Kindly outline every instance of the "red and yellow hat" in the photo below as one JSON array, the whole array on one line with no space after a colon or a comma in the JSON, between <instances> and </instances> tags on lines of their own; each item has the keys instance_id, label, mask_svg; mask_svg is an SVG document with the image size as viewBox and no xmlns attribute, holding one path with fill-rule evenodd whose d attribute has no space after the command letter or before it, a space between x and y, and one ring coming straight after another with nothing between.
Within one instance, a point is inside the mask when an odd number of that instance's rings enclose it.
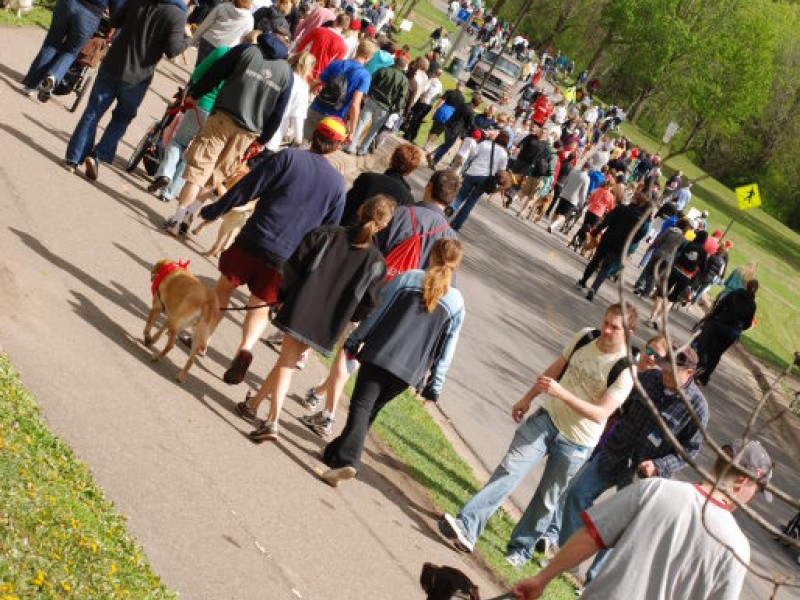
<instances>
[{"instance_id":1,"label":"red and yellow hat","mask_svg":"<svg viewBox=\"0 0 800 600\"><path fill-rule=\"evenodd\" d=\"M344 141L347 136L347 130L345 125L341 118L334 116L328 116L321 120L317 126L316 131L329 140L338 141Z\"/></svg>"}]
</instances>

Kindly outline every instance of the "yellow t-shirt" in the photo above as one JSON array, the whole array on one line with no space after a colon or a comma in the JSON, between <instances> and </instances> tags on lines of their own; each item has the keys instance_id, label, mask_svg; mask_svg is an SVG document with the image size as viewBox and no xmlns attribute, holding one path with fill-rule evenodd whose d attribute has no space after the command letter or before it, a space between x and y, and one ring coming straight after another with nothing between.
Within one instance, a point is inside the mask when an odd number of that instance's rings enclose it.
<instances>
[{"instance_id":1,"label":"yellow t-shirt","mask_svg":"<svg viewBox=\"0 0 800 600\"><path fill-rule=\"evenodd\" d=\"M569 364L560 381L562 386L581 399L597 405L607 391L618 405L622 405L632 390L633 382L629 368L620 374L610 388L606 388L608 374L618 360L626 356L626 348L614 353L601 353L597 346L597 339L575 351L569 360ZM561 400L545 395L542 406L548 413L559 432L570 441L581 446L594 447L601 437L606 422L598 423L581 416ZM563 355L565 359L569 358L577 342L593 328L584 328L576 334L564 350Z\"/></svg>"}]
</instances>

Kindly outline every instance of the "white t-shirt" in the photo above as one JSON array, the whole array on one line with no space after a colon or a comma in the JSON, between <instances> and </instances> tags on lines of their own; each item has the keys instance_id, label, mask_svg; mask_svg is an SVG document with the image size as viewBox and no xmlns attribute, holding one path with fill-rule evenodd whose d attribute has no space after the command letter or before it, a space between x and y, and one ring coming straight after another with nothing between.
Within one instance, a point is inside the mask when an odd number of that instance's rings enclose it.
<instances>
[{"instance_id":1,"label":"white t-shirt","mask_svg":"<svg viewBox=\"0 0 800 600\"><path fill-rule=\"evenodd\" d=\"M608 390L606 385L609 372L618 361L627 355L624 347L617 353L603 353L598 349L597 340L587 344L573 353L573 348L582 337L590 332L592 328L585 328L575 334L562 353L565 359L569 358L569 363L560 381L563 387L582 400L597 404L606 393L610 394L617 405L622 405L632 390L633 382L629 369L624 370ZM561 400L545 395L542 405L561 434L574 444L593 448L600 439L606 422L597 423L580 415Z\"/></svg>"},{"instance_id":2,"label":"white t-shirt","mask_svg":"<svg viewBox=\"0 0 800 600\"><path fill-rule=\"evenodd\" d=\"M432 105L435 98L442 94L443 89L441 81L437 78L430 78L425 89L418 100L421 104Z\"/></svg>"},{"instance_id":3,"label":"white t-shirt","mask_svg":"<svg viewBox=\"0 0 800 600\"><path fill-rule=\"evenodd\" d=\"M558 105L553 111L553 119L557 124L562 124L566 121L567 115L567 108L562 105Z\"/></svg>"},{"instance_id":4,"label":"white t-shirt","mask_svg":"<svg viewBox=\"0 0 800 600\"><path fill-rule=\"evenodd\" d=\"M587 600L629 599L656 600L685 600L689 599L738 600L747 569L736 557L749 564L751 547L728 509L707 498L703 490L689 483L654 478L640 481L627 487L611 498L589 508L587 526L594 539L613 549L596 578L585 589L581 598Z\"/></svg>"},{"instance_id":5,"label":"white t-shirt","mask_svg":"<svg viewBox=\"0 0 800 600\"><path fill-rule=\"evenodd\" d=\"M503 170L507 167L508 155L506 150L502 145L494 144L494 152L493 161L490 168L490 162L493 143L487 140L477 144L471 153L471 162L468 168L465 172L465 175L484 176L494 175L499 171Z\"/></svg>"},{"instance_id":6,"label":"white t-shirt","mask_svg":"<svg viewBox=\"0 0 800 600\"><path fill-rule=\"evenodd\" d=\"M278 150L281 144L290 124L292 124L296 141L302 141L303 130L304 122L306 118L309 104L309 84L300 76L292 72L293 80L293 84L283 117L277 130L273 136L266 145L266 148L274 152Z\"/></svg>"},{"instance_id":7,"label":"white t-shirt","mask_svg":"<svg viewBox=\"0 0 800 600\"><path fill-rule=\"evenodd\" d=\"M198 44L201 39L216 47L222 46L231 47L238 45L242 36L254 29L254 18L249 9L238 9L231 3L225 2L214 8L193 33L193 43Z\"/></svg>"},{"instance_id":8,"label":"white t-shirt","mask_svg":"<svg viewBox=\"0 0 800 600\"><path fill-rule=\"evenodd\" d=\"M477 144L477 142L472 136L468 136L463 139L458 151L456 155L460 156L465 164L470 154Z\"/></svg>"},{"instance_id":9,"label":"white t-shirt","mask_svg":"<svg viewBox=\"0 0 800 600\"><path fill-rule=\"evenodd\" d=\"M426 88L428 84L429 77L423 70L419 69L414 73L414 78L417 85L415 94L413 98L411 98L410 105L413 106L419 99Z\"/></svg>"}]
</instances>

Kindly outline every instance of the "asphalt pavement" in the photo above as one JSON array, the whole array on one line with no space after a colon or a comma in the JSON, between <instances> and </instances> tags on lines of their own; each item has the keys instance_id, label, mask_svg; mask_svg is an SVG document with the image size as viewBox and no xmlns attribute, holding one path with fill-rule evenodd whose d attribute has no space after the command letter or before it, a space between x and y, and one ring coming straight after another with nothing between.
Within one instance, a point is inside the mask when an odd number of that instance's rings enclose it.
<instances>
[{"instance_id":1,"label":"asphalt pavement","mask_svg":"<svg viewBox=\"0 0 800 600\"><path fill-rule=\"evenodd\" d=\"M130 526L165 583L188 598L316 598L421 598L417 578L423 560L465 568L489 593L498 591L476 563L442 544L435 530L436 514L422 491L373 440L362 472L353 484L334 491L315 479L322 442L294 419L304 411L293 401L287 402L282 444L254 446L242 436L249 429L232 411L245 389L225 386L220 379L238 342L241 317L231 316L222 324L208 356L197 363L183 388L171 380L184 355L180 349L155 367L138 341L149 304L149 268L159 257L191 258L193 271L210 283L217 277L216 265L197 253L213 241L212 227L186 245L160 232L160 223L173 209L145 192L146 178L103 166L97 184L58 167L78 114L69 114L58 99L44 106L20 95L18 82L44 34L38 30L0 29L6 51L0 61L0 97L5 111L0 127L0 186L5 200L0 206L0 342L43 407L50 426L90 465L99 483L130 521ZM578 328L600 323L605 307L618 298L608 282L591 304L573 286L585 262L567 249L563 237L517 219L509 212L481 202L461 233L466 251L458 282L467 302L467 318L439 407L487 470L495 467L515 430L509 409ZM710 431L717 439L736 436L757 398L752 377L741 365L726 357L707 392L712 411ZM125 159L179 82L185 80L188 68L165 63L118 152ZM775 572L797 573L794 557L772 542L768 535L739 517L753 544L753 562ZM777 464L775 483L799 497L795 450L765 428L765 442ZM274 352L259 344L247 386L256 387L274 360ZM754 505L775 523L787 522L792 512L778 502L768 506L759 500ZM292 390L299 393L324 373L317 362L296 377ZM767 585L750 575L743 598L768 598ZM535 471L513 497L523 507L539 478ZM681 337L697 315L678 313L672 320ZM423 168L411 178L418 193L430 173ZM636 269L628 268L625 280L635 277ZM640 341L652 333L640 327ZM785 590L777 598L794 597Z\"/></svg>"}]
</instances>

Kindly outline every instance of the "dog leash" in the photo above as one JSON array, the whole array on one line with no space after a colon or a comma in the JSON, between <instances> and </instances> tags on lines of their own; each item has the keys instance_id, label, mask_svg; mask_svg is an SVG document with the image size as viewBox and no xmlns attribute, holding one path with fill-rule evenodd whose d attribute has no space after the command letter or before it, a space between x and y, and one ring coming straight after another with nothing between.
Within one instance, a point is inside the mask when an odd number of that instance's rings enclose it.
<instances>
[{"instance_id":1,"label":"dog leash","mask_svg":"<svg viewBox=\"0 0 800 600\"><path fill-rule=\"evenodd\" d=\"M257 309L272 306L265 303L265 304L253 306L235 306L223 307L218 310L222 311L248 311Z\"/></svg>"}]
</instances>

